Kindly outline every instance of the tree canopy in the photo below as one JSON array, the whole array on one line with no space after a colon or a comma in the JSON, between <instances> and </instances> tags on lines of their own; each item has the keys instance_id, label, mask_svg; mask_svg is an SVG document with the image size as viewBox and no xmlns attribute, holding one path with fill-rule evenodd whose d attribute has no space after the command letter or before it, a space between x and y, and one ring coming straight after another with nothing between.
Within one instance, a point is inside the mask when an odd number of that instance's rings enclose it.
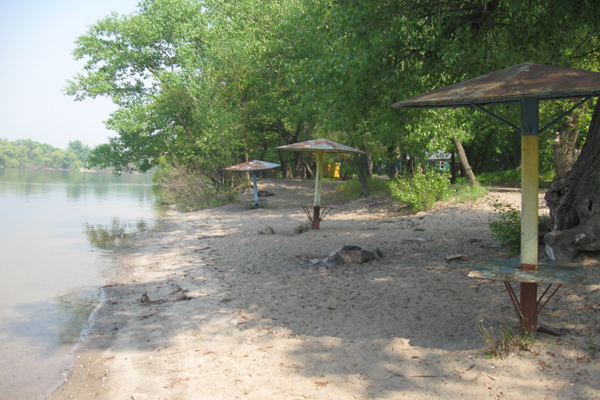
<instances>
[{"instance_id":1,"label":"tree canopy","mask_svg":"<svg viewBox=\"0 0 600 400\"><path fill-rule=\"evenodd\" d=\"M475 171L518 168L520 161L520 137L501 123L470 110L398 111L389 108L393 102L525 61L598 71L600 52L600 29L596 1L529 0L520 2L496 0L439 1L401 0L394 2L342 0L285 0L276 2L253 0L144 0L131 15L111 14L93 25L76 40L75 58L87 61L83 70L70 81L64 91L78 100L106 95L119 106L106 123L115 133L108 143L94 149L89 160L93 165L121 170L132 168L145 171L162 162L188 166L213 178L221 177L223 167L254 158L279 162L286 167L289 174L299 176L307 164L300 154L279 154L273 150L276 146L319 137L325 137L368 150L374 161L393 164L398 160L423 160L428 152L453 149L453 138L462 142ZM553 169L555 133L547 131L541 138L541 170ZM591 106L572 123L563 125L558 134L585 131L591 116ZM541 109L541 121L553 119L567 105L555 100ZM511 120L519 120L517 107L496 106L495 112ZM581 146L584 134L567 143Z\"/></svg>"}]
</instances>

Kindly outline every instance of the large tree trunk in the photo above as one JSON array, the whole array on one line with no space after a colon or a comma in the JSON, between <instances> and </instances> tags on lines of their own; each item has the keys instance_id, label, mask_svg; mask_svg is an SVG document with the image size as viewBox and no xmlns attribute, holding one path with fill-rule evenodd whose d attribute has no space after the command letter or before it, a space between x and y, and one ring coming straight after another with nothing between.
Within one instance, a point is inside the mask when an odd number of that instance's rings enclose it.
<instances>
[{"instance_id":1,"label":"large tree trunk","mask_svg":"<svg viewBox=\"0 0 600 400\"><path fill-rule=\"evenodd\" d=\"M374 166L373 161L371 154L370 147L367 145L365 149L366 150L365 161L366 173L370 178L373 174L373 170Z\"/></svg>"},{"instance_id":2,"label":"large tree trunk","mask_svg":"<svg viewBox=\"0 0 600 400\"><path fill-rule=\"evenodd\" d=\"M355 157L358 161L359 166L358 171L359 179L363 190L359 196L360 197L364 196L365 197L370 197L370 193L369 189L367 176L369 171L369 161L368 154L359 154Z\"/></svg>"},{"instance_id":3,"label":"large tree trunk","mask_svg":"<svg viewBox=\"0 0 600 400\"><path fill-rule=\"evenodd\" d=\"M480 186L470 166L463 147L459 140L455 138L451 138L454 144L459 155L460 162L462 166L466 173L467 179L470 185L475 186Z\"/></svg>"},{"instance_id":4,"label":"large tree trunk","mask_svg":"<svg viewBox=\"0 0 600 400\"><path fill-rule=\"evenodd\" d=\"M554 141L554 158L555 170L557 178L562 178L573 166L577 158L576 151L576 145L577 139L580 133L579 123L580 117L588 110L588 102L585 105L573 112L571 116L565 118L561 126L560 130L556 133L556 137Z\"/></svg>"},{"instance_id":5,"label":"large tree trunk","mask_svg":"<svg viewBox=\"0 0 600 400\"><path fill-rule=\"evenodd\" d=\"M414 156L410 156L407 154L403 153L402 155L401 153L401 163L402 173L411 174L415 173L414 172L416 167L415 162L415 158Z\"/></svg>"},{"instance_id":6,"label":"large tree trunk","mask_svg":"<svg viewBox=\"0 0 600 400\"><path fill-rule=\"evenodd\" d=\"M396 145L391 145L387 147L388 162L389 168L388 174L389 178L393 178L398 174L397 163L398 156L397 147Z\"/></svg>"},{"instance_id":7,"label":"large tree trunk","mask_svg":"<svg viewBox=\"0 0 600 400\"><path fill-rule=\"evenodd\" d=\"M553 184L546 194L545 199L550 211L551 218L548 225L553 230L545 235L546 250L551 259L561 261L572 261L579 251L600 251L600 101L597 101L585 144L582 149L581 153L571 170Z\"/></svg>"},{"instance_id":8,"label":"large tree trunk","mask_svg":"<svg viewBox=\"0 0 600 400\"><path fill-rule=\"evenodd\" d=\"M285 179L291 179L291 173L283 155L283 151L279 150L278 152L279 160L281 165L282 173L282 178Z\"/></svg>"},{"instance_id":9,"label":"large tree trunk","mask_svg":"<svg viewBox=\"0 0 600 400\"><path fill-rule=\"evenodd\" d=\"M455 157L455 153L453 150L451 153L450 169L451 171L451 184L454 184L456 181L456 172Z\"/></svg>"}]
</instances>

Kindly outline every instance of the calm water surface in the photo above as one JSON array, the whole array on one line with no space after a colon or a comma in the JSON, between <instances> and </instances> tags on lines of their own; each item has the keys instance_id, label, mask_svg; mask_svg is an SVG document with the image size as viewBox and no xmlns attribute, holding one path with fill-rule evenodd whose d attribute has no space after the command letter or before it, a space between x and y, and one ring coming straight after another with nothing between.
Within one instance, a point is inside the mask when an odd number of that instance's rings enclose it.
<instances>
[{"instance_id":1,"label":"calm water surface","mask_svg":"<svg viewBox=\"0 0 600 400\"><path fill-rule=\"evenodd\" d=\"M24 170L18 169L0 169L0 353L2 360L0 367L0 396L3 400L41 398L61 380L69 363L68 352L77 341L100 297L99 287L116 274L116 256L127 250L136 238L160 227L158 222L162 210L156 189L148 175L125 174L119 177L105 173Z\"/></svg>"}]
</instances>

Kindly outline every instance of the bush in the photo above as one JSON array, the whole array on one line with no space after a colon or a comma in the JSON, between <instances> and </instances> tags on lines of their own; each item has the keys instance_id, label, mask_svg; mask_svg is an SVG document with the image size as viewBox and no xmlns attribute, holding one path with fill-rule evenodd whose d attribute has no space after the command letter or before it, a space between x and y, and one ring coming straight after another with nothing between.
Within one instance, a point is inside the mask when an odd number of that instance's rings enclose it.
<instances>
[{"instance_id":1,"label":"bush","mask_svg":"<svg viewBox=\"0 0 600 400\"><path fill-rule=\"evenodd\" d=\"M433 207L436 202L445 198L450 194L449 188L450 180L448 173L440 173L433 171L429 171L424 174L417 173L411 177L403 178L389 181L389 186L392 197L401 202L410 206L413 212L419 212Z\"/></svg>"},{"instance_id":2,"label":"bush","mask_svg":"<svg viewBox=\"0 0 600 400\"><path fill-rule=\"evenodd\" d=\"M512 205L496 202L492 204L495 213L490 222L490 227L494 240L509 246L511 255L516 255L520 253L521 233L521 212Z\"/></svg>"},{"instance_id":3,"label":"bush","mask_svg":"<svg viewBox=\"0 0 600 400\"><path fill-rule=\"evenodd\" d=\"M152 179L160 186L163 201L174 204L182 211L192 211L222 205L234 201L234 196L232 192L219 190L215 188L211 181L199 171L192 171L184 167L165 167L156 172Z\"/></svg>"}]
</instances>

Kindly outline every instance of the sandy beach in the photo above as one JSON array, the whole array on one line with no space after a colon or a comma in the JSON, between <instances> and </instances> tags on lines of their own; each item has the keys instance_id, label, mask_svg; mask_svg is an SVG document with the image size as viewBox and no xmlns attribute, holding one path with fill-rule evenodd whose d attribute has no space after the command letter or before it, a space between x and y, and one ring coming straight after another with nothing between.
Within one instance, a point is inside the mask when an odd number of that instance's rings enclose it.
<instances>
[{"instance_id":1,"label":"sandy beach","mask_svg":"<svg viewBox=\"0 0 600 400\"><path fill-rule=\"evenodd\" d=\"M51 395L49 399L278 399L529 399L600 399L600 267L592 259L584 259L589 285L563 287L545 308L538 322L563 333L559 338L538 332L531 352L515 350L505 359L484 357L486 342L474 327L480 322L498 333L519 326L513 306L502 282L476 280L466 276L479 258L508 258L508 250L494 243L489 227L493 200L520 205L520 191L513 189L496 189L474 204L447 203L430 211L412 215L383 197L362 198L345 204L329 204L336 182L323 182L323 203L334 207L318 229L296 234L294 229L307 220L301 206L312 205L313 181L261 180L258 188L273 193L266 208L248 209L243 202L191 213L180 213L172 208L162 222L166 228L137 243L121 260L119 275L104 287L106 298L97 311L92 325L73 355L75 362L63 385ZM344 245L355 245L367 250L380 249L384 257L363 264L325 265L323 259ZM447 260L448 254L466 254L466 259ZM274 233L258 233L270 226ZM249 190L240 199L253 198ZM540 195L540 210L546 208Z\"/></svg>"}]
</instances>

